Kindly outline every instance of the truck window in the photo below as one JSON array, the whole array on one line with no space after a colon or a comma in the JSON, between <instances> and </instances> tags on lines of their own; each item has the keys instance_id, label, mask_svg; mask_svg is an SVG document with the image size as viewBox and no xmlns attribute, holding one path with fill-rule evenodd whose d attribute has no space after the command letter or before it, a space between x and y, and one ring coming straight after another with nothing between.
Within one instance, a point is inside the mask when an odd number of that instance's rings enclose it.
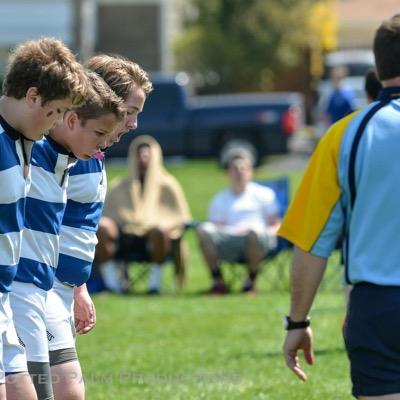
<instances>
[{"instance_id":1,"label":"truck window","mask_svg":"<svg viewBox=\"0 0 400 400\"><path fill-rule=\"evenodd\" d=\"M178 85L174 83L154 83L154 90L150 94L146 102L144 112L149 112L150 110L153 112L170 112L183 107L183 89Z\"/></svg>"}]
</instances>

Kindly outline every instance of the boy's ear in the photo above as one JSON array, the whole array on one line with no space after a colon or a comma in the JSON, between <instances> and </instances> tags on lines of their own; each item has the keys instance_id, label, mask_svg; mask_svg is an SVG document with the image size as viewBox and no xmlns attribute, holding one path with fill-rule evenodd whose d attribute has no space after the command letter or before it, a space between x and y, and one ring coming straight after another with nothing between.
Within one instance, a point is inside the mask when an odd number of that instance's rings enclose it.
<instances>
[{"instance_id":1,"label":"boy's ear","mask_svg":"<svg viewBox=\"0 0 400 400\"><path fill-rule=\"evenodd\" d=\"M76 125L80 123L77 113L72 110L70 110L66 112L63 119L65 124L67 124L68 128L72 130Z\"/></svg>"},{"instance_id":2,"label":"boy's ear","mask_svg":"<svg viewBox=\"0 0 400 400\"><path fill-rule=\"evenodd\" d=\"M29 107L33 107L39 105L37 104L41 105L41 98L36 87L30 87L27 91L25 97L26 100Z\"/></svg>"}]
</instances>

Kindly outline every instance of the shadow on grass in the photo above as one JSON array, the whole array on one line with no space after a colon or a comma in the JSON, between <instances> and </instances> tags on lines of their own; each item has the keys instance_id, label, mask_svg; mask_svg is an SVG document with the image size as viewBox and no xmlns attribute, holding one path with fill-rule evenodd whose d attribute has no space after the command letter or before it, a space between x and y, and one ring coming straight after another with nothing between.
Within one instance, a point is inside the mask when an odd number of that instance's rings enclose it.
<instances>
[{"instance_id":1,"label":"shadow on grass","mask_svg":"<svg viewBox=\"0 0 400 400\"><path fill-rule=\"evenodd\" d=\"M233 354L230 358L237 359L249 359L247 358L256 359L264 359L268 357L271 358L283 358L283 354L281 350L277 351L258 352L260 351L237 353ZM322 357L327 356L331 356L337 354L341 354L345 352L344 347L334 347L332 348L318 349L314 351L315 356Z\"/></svg>"},{"instance_id":2,"label":"shadow on grass","mask_svg":"<svg viewBox=\"0 0 400 400\"><path fill-rule=\"evenodd\" d=\"M119 294L114 293L105 291L101 293L113 294L117 296L125 297L140 298L148 298L150 299L155 298L159 299L166 298L186 298L190 299L197 298L205 298L203 299L212 298L248 298L264 296L267 293L263 292L258 293L254 296L247 295L239 291L231 292L224 294L211 294L208 289L203 289L205 290L200 290L188 292L162 292L159 294L153 295L155 294L150 295L147 291L134 291L130 290L126 292ZM97 296L97 293L93 294Z\"/></svg>"}]
</instances>

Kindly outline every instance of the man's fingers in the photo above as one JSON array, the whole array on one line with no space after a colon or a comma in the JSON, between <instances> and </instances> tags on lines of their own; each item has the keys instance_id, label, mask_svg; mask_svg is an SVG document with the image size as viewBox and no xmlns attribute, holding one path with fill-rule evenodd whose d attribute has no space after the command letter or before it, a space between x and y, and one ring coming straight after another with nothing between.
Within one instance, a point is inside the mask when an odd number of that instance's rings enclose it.
<instances>
[{"instance_id":1,"label":"man's fingers","mask_svg":"<svg viewBox=\"0 0 400 400\"><path fill-rule=\"evenodd\" d=\"M302 369L298 366L297 366L292 369L295 374L303 381L305 381L307 380L307 376L305 372L301 370Z\"/></svg>"},{"instance_id":2,"label":"man's fingers","mask_svg":"<svg viewBox=\"0 0 400 400\"><path fill-rule=\"evenodd\" d=\"M300 364L299 364L297 356L294 357L289 355L287 356L286 357L286 363L287 365L298 377L300 379L303 381L305 381L307 380L307 376L304 371L300 368Z\"/></svg>"},{"instance_id":3,"label":"man's fingers","mask_svg":"<svg viewBox=\"0 0 400 400\"><path fill-rule=\"evenodd\" d=\"M301 369L298 356L297 355L297 350L290 350L288 351L284 351L285 359L287 365L294 373L297 377L303 381L307 381L307 374ZM305 350L304 353L305 357L308 364L312 364L313 362L313 357L312 350L308 349L308 354Z\"/></svg>"},{"instance_id":4,"label":"man's fingers","mask_svg":"<svg viewBox=\"0 0 400 400\"><path fill-rule=\"evenodd\" d=\"M306 349L308 350L304 350L304 356L307 363L307 364L312 365L314 362L314 354L312 350L310 349Z\"/></svg>"}]
</instances>

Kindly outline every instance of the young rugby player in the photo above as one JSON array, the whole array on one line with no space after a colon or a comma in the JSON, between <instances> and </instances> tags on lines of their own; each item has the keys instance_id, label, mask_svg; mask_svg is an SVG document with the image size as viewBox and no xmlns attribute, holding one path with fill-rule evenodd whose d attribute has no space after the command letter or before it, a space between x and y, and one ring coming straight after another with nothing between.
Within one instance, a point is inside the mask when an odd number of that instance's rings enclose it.
<instances>
[{"instance_id":1,"label":"young rugby player","mask_svg":"<svg viewBox=\"0 0 400 400\"><path fill-rule=\"evenodd\" d=\"M87 78L82 68L68 48L61 41L51 38L42 38L37 40L28 41L17 46L10 56L3 84L3 95L0 100L0 180L2 187L0 194L0 251L1 255L0 284L0 400L6 399L5 381L7 381L7 399L35 399L36 395L28 374L24 348L19 344L12 319L9 303L9 291L13 289L11 284L16 273L21 251L22 232L24 225L26 195L30 185L30 162L32 146L35 140L39 140L63 115L66 110L83 101L87 93Z\"/></svg>"},{"instance_id":2,"label":"young rugby player","mask_svg":"<svg viewBox=\"0 0 400 400\"><path fill-rule=\"evenodd\" d=\"M108 137L124 118L125 112L120 99L96 73L87 72L91 86L90 98L83 106L66 111L62 123L50 130L49 135L34 145L32 152L32 183L27 196L25 226L23 233L21 256L10 299L16 329L22 343L25 347L28 364L28 370L32 377L39 400L53 398L51 383L45 317L45 307L48 290L53 286L54 273L57 266L59 251L59 233L66 202L66 190L68 182L68 172L78 158L87 160L108 143Z\"/></svg>"},{"instance_id":3,"label":"young rugby player","mask_svg":"<svg viewBox=\"0 0 400 400\"><path fill-rule=\"evenodd\" d=\"M49 293L47 304L47 325L50 354L50 360L54 391L56 400L77 399L84 399L85 395L81 369L75 349L74 308L76 331L81 334L90 331L95 325L95 309L86 289L86 282L90 275L97 240L96 233L103 206L105 191L105 181L104 164L102 160L92 159L88 161L78 161L72 170L67 193L68 199L60 236L60 256L53 288ZM113 57L99 54L88 61L87 67L100 75L117 95L123 99L126 110L126 117L120 128L116 130L110 139L108 146L118 141L124 133L136 128L138 115L142 110L147 95L153 88L146 72L135 63L120 57Z\"/></svg>"}]
</instances>

